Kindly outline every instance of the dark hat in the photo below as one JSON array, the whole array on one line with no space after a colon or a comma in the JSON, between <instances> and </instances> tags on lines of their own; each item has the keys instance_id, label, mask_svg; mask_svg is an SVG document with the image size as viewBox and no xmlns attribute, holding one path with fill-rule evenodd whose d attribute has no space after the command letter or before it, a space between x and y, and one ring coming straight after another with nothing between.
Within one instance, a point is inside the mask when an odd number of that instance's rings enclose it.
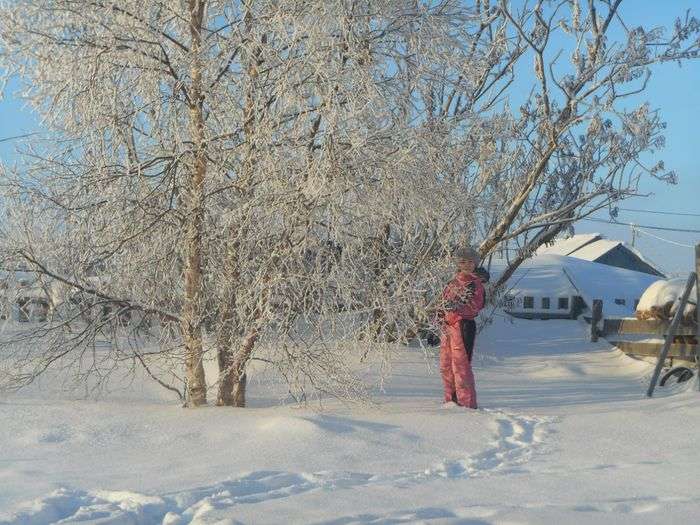
<instances>
[{"instance_id":1,"label":"dark hat","mask_svg":"<svg viewBox=\"0 0 700 525\"><path fill-rule=\"evenodd\" d=\"M457 249L452 256L458 261L469 260L475 261L473 262L478 265L480 261L480 257L477 250L470 246Z\"/></svg>"},{"instance_id":2,"label":"dark hat","mask_svg":"<svg viewBox=\"0 0 700 525\"><path fill-rule=\"evenodd\" d=\"M479 267L474 270L474 274L478 276L481 280L485 282L489 282L490 278L490 273L483 267Z\"/></svg>"}]
</instances>

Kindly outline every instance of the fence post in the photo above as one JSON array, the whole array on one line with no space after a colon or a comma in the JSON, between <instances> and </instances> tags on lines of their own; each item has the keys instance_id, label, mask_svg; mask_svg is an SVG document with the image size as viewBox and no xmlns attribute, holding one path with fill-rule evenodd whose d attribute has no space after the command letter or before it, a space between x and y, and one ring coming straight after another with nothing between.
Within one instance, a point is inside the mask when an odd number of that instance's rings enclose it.
<instances>
[{"instance_id":1,"label":"fence post","mask_svg":"<svg viewBox=\"0 0 700 525\"><path fill-rule=\"evenodd\" d=\"M591 342L597 342L600 334L598 327L601 320L602 319L603 301L599 299L595 299L592 306L591 329Z\"/></svg>"},{"instance_id":2,"label":"fence post","mask_svg":"<svg viewBox=\"0 0 700 525\"><path fill-rule=\"evenodd\" d=\"M698 377L698 389L700 392L700 242L695 247L695 262L696 284L696 342L695 359L697 368L696 373Z\"/></svg>"},{"instance_id":3,"label":"fence post","mask_svg":"<svg viewBox=\"0 0 700 525\"><path fill-rule=\"evenodd\" d=\"M695 272L691 272L686 283L680 302L665 337L664 345L659 355L657 362L647 393L647 397L652 397L655 387L664 364L671 344L675 335L678 326L683 316L683 312L687 303L691 291L694 283L696 282L697 276Z\"/></svg>"}]
</instances>

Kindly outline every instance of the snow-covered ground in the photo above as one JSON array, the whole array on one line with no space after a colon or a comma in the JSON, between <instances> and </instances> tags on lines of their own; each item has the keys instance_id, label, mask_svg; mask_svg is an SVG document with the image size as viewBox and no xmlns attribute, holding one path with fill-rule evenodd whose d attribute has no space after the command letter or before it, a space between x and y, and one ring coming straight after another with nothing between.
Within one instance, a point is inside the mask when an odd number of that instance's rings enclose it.
<instances>
[{"instance_id":1,"label":"snow-covered ground","mask_svg":"<svg viewBox=\"0 0 700 525\"><path fill-rule=\"evenodd\" d=\"M700 518L700 398L695 381L658 390L656 399L643 397L652 366L625 356L605 343L589 344L587 326L574 321L524 321L498 316L477 341L476 374L480 411L441 407L441 387L434 349L426 359L421 348L401 348L385 390L376 394L377 407L350 407L328 401L322 411L279 405L277 393L252 381L248 409L207 408L185 411L152 384L136 384L101 401L74 400L46 385L0 399L0 523L320 523L329 524L378 523L696 523Z\"/></svg>"}]
</instances>

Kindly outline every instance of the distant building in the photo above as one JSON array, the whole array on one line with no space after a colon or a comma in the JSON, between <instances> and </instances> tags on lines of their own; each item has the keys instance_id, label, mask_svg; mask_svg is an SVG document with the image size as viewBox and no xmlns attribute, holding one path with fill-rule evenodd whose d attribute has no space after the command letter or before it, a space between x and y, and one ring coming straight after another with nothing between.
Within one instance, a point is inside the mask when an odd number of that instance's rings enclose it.
<instances>
[{"instance_id":1,"label":"distant building","mask_svg":"<svg viewBox=\"0 0 700 525\"><path fill-rule=\"evenodd\" d=\"M575 318L589 311L594 299L603 300L603 309L605 317L633 317L637 304L643 293L658 277L654 275L568 256L552 254L542 254L525 261L512 275L506 286L504 310L515 317L537 319ZM493 260L491 273L497 275L502 272L506 264L504 260Z\"/></svg>"},{"instance_id":2,"label":"distant building","mask_svg":"<svg viewBox=\"0 0 700 525\"><path fill-rule=\"evenodd\" d=\"M566 239L557 240L553 245L539 247L536 255L563 255L598 263L653 275L662 278L667 277L650 262L644 258L642 254L634 248L621 241L605 239L600 233L580 234Z\"/></svg>"},{"instance_id":3,"label":"distant building","mask_svg":"<svg viewBox=\"0 0 700 525\"><path fill-rule=\"evenodd\" d=\"M49 308L49 297L33 273L22 270L0 270L0 319L22 322L42 322L46 321Z\"/></svg>"}]
</instances>

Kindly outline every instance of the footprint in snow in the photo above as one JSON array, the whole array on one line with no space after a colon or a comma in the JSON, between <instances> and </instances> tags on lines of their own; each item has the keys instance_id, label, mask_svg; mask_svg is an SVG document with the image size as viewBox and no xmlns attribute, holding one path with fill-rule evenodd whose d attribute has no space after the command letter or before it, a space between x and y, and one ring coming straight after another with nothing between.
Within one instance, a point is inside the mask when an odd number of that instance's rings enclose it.
<instances>
[{"instance_id":1,"label":"footprint in snow","mask_svg":"<svg viewBox=\"0 0 700 525\"><path fill-rule=\"evenodd\" d=\"M549 431L547 426L555 420L551 418L514 414L493 410L483 410L496 417L497 435L486 450L476 455L461 459L444 461L432 469L427 470L425 474L429 476L435 475L448 478L465 477L475 477L494 472L506 472L529 461L541 448Z\"/></svg>"},{"instance_id":2,"label":"footprint in snow","mask_svg":"<svg viewBox=\"0 0 700 525\"><path fill-rule=\"evenodd\" d=\"M100 491L95 492L77 491L62 488L45 497L30 503L26 511L17 512L3 522L0 517L0 525L34 524L51 522L66 523L96 519L141 524L185 525L199 519L213 510L287 497L314 490L333 490L370 485L394 485L420 483L435 477L455 478L484 476L493 473L506 473L530 460L543 445L552 418L535 417L492 410L483 411L494 416L497 427L496 436L487 449L479 454L461 459L445 461L426 471L386 476L376 476L368 473L344 472L295 473L271 471L252 472L217 484L160 496L150 496L130 492Z\"/></svg>"},{"instance_id":3,"label":"footprint in snow","mask_svg":"<svg viewBox=\"0 0 700 525\"><path fill-rule=\"evenodd\" d=\"M116 523L183 525L198 520L213 510L229 508L242 504L248 504L287 497L317 489L333 490L368 484L373 478L371 474L337 472L299 473L268 471L257 471L213 485L161 496L151 496L125 491L101 491L91 492L62 488L55 491L48 496L29 503L26 510L17 512L4 521L0 516L0 525L29 525L49 523L63 524L94 520Z\"/></svg>"}]
</instances>

